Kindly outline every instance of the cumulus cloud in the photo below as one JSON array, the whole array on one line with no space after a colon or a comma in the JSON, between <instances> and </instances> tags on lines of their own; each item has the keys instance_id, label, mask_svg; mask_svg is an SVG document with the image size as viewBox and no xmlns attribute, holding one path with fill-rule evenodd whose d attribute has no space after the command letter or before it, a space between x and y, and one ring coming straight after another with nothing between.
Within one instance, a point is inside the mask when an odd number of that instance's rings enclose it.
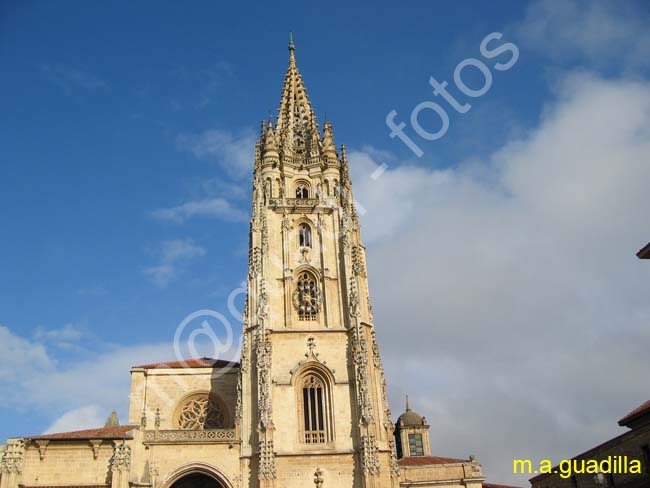
<instances>
[{"instance_id":1,"label":"cumulus cloud","mask_svg":"<svg viewBox=\"0 0 650 488\"><path fill-rule=\"evenodd\" d=\"M228 221L236 221L243 222L248 220L248 213L233 205L227 200L223 198L211 198L206 199L191 201L173 207L158 209L152 212L152 216L159 220L164 220L178 223L182 223L191 218L198 217L216 218Z\"/></svg>"},{"instance_id":2,"label":"cumulus cloud","mask_svg":"<svg viewBox=\"0 0 650 488\"><path fill-rule=\"evenodd\" d=\"M362 218L364 236L369 244L369 268L377 330L385 358L391 401L399 414L405 392L410 394L414 408L429 417L433 448L437 455L464 456L474 452L484 464L490 479L527 483L511 476L511 459L523 457L558 459L575 454L620 432L615 421L647 398L647 348L650 343L650 307L647 297L650 269L635 257L635 251L648 241L650 225L645 209L650 170L650 83L603 79L592 75L569 75L558 86L555 100L547 106L539 126L482 161L467 162L442 171L404 164L390 167L378 180L369 177L380 164L372 154L358 151L350 154L356 197L368 211Z\"/></svg>"},{"instance_id":3,"label":"cumulus cloud","mask_svg":"<svg viewBox=\"0 0 650 488\"><path fill-rule=\"evenodd\" d=\"M44 434L63 432L95 428L103 425L108 415L102 408L96 405L89 405L71 410L65 413L55 420L44 432Z\"/></svg>"},{"instance_id":4,"label":"cumulus cloud","mask_svg":"<svg viewBox=\"0 0 650 488\"><path fill-rule=\"evenodd\" d=\"M650 32L647 27L650 22L650 11L641 7L644 2L612 2L601 0L537 0L529 6L525 20L517 26L518 38L522 39L528 46L555 60L559 59L564 60L586 59L591 65L602 66L613 64L625 68L650 67L650 60L647 54L650 50Z\"/></svg>"},{"instance_id":5,"label":"cumulus cloud","mask_svg":"<svg viewBox=\"0 0 650 488\"><path fill-rule=\"evenodd\" d=\"M213 129L196 134L182 134L178 136L177 141L179 147L189 152L199 159L214 161L232 178L239 180L249 177L252 170L256 137L252 130L248 130L236 135L227 130Z\"/></svg>"},{"instance_id":6,"label":"cumulus cloud","mask_svg":"<svg viewBox=\"0 0 650 488\"><path fill-rule=\"evenodd\" d=\"M197 246L191 238L164 241L161 246L160 256L160 260L159 264L145 269L144 272L156 286L163 288L176 278L177 276L191 260L205 255L207 251L203 247Z\"/></svg>"},{"instance_id":7,"label":"cumulus cloud","mask_svg":"<svg viewBox=\"0 0 650 488\"><path fill-rule=\"evenodd\" d=\"M49 350L57 346L58 336L45 334L33 339L22 337L7 327L0 325L0 407L19 409L36 409L43 414L51 416L51 423L45 432L77 430L102 426L111 410L116 409L122 421L127 420L130 371L131 366L152 362L169 360L176 358L172 343L159 343L112 347L107 350L98 350L86 359L70 358L66 362L52 360ZM25 432L25 436L38 432Z\"/></svg>"},{"instance_id":8,"label":"cumulus cloud","mask_svg":"<svg viewBox=\"0 0 650 488\"><path fill-rule=\"evenodd\" d=\"M14 335L6 326L0 325L0 405L4 405L3 400L7 399L11 394L10 389L5 389L7 384L21 379L29 375L33 368L45 369L51 367L54 363L43 345Z\"/></svg>"}]
</instances>

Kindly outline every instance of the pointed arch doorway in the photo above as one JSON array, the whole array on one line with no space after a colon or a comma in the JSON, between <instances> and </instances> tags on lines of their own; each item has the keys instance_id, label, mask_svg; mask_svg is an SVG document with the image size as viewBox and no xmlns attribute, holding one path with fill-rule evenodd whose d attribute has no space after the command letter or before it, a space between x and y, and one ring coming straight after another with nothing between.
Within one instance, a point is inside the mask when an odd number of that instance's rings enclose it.
<instances>
[{"instance_id":1,"label":"pointed arch doorway","mask_svg":"<svg viewBox=\"0 0 650 488\"><path fill-rule=\"evenodd\" d=\"M171 488L225 488L223 484L218 481L214 478L204 473L193 473L182 477L176 481L171 486Z\"/></svg>"},{"instance_id":2,"label":"pointed arch doorway","mask_svg":"<svg viewBox=\"0 0 650 488\"><path fill-rule=\"evenodd\" d=\"M226 476L216 468L207 464L201 463L191 463L193 464L184 466L176 470L169 475L166 482L162 483L162 488L232 488L232 484L228 480Z\"/></svg>"}]
</instances>

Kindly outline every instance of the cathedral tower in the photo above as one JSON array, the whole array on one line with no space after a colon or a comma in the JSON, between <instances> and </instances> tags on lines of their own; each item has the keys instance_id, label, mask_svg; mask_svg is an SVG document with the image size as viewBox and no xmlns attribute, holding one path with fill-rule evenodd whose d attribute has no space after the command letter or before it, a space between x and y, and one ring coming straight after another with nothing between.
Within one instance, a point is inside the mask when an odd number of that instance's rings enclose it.
<instances>
[{"instance_id":1,"label":"cathedral tower","mask_svg":"<svg viewBox=\"0 0 650 488\"><path fill-rule=\"evenodd\" d=\"M241 450L243 486L278 487L321 485L343 487L397 487L399 472L395 453L394 430L386 397L384 374L375 336L366 271L366 261L352 191L345 145L337 149L331 123L325 121L322 134L296 63L293 40L289 45L289 65L284 82L277 119L261 123L260 140L256 143L249 248L248 286L237 410L237 428L242 440Z\"/></svg>"}]
</instances>

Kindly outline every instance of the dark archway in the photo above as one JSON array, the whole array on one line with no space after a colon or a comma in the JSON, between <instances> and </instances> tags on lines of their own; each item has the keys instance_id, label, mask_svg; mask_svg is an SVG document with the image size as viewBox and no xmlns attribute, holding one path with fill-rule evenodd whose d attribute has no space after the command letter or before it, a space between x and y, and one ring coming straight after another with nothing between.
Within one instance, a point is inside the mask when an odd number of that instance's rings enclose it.
<instances>
[{"instance_id":1,"label":"dark archway","mask_svg":"<svg viewBox=\"0 0 650 488\"><path fill-rule=\"evenodd\" d=\"M201 473L191 473L179 479L172 484L170 488L225 488L224 485L211 476Z\"/></svg>"}]
</instances>

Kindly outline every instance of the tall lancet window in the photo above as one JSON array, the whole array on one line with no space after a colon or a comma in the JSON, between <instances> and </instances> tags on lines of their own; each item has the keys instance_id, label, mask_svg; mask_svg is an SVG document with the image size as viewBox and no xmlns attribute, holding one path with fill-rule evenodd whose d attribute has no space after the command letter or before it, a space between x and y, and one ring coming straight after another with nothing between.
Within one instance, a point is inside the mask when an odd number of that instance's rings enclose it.
<instances>
[{"instance_id":1,"label":"tall lancet window","mask_svg":"<svg viewBox=\"0 0 650 488\"><path fill-rule=\"evenodd\" d=\"M326 410L325 405L325 389L321 380L314 375L309 375L304 382L302 390L303 402L304 440L305 444L314 444L325 443L327 440L326 421L325 414Z\"/></svg>"},{"instance_id":2,"label":"tall lancet window","mask_svg":"<svg viewBox=\"0 0 650 488\"><path fill-rule=\"evenodd\" d=\"M299 225L299 247L312 247L311 228L308 224L304 223Z\"/></svg>"}]
</instances>

